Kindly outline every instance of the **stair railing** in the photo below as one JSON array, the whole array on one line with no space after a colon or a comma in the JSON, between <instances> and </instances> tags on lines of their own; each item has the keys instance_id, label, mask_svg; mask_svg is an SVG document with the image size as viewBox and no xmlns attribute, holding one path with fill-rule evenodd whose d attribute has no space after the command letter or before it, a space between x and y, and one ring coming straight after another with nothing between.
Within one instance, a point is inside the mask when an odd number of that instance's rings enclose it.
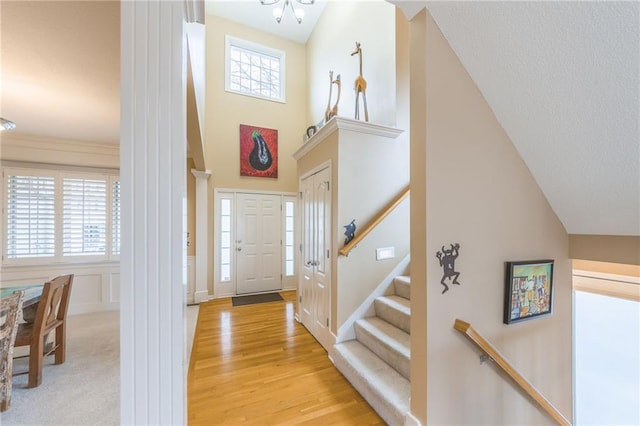
<instances>
[{"instance_id":1,"label":"stair railing","mask_svg":"<svg viewBox=\"0 0 640 426\"><path fill-rule=\"evenodd\" d=\"M408 186L397 196L376 215L349 243L345 245L338 251L339 255L348 256L352 249L356 246L374 229L410 194L410 189Z\"/></svg>"},{"instance_id":2,"label":"stair railing","mask_svg":"<svg viewBox=\"0 0 640 426\"><path fill-rule=\"evenodd\" d=\"M536 388L513 367L496 348L474 329L472 325L456 318L454 326L456 330L463 334L497 365L546 413L559 425L570 426L571 424Z\"/></svg>"}]
</instances>

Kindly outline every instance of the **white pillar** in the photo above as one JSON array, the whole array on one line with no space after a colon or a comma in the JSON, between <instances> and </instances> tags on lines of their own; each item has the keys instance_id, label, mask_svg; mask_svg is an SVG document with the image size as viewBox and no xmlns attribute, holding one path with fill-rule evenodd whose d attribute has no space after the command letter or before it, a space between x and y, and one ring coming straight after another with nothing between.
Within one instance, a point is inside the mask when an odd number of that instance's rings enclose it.
<instances>
[{"instance_id":1,"label":"white pillar","mask_svg":"<svg viewBox=\"0 0 640 426\"><path fill-rule=\"evenodd\" d=\"M196 277L195 281L194 302L199 303L208 300L209 296L207 283L209 259L208 252L208 206L209 202L208 191L208 180L211 175L211 170L199 171L192 168L191 173L196 177L196 186L195 190L196 202L195 214L196 246L195 273Z\"/></svg>"},{"instance_id":2,"label":"white pillar","mask_svg":"<svg viewBox=\"0 0 640 426\"><path fill-rule=\"evenodd\" d=\"M185 283L183 279L183 250L186 234L183 223L183 208L186 196L186 73L183 1L122 1L121 6L121 124L122 236L120 292L121 425L186 424L185 407L186 386L185 319Z\"/></svg>"}]
</instances>

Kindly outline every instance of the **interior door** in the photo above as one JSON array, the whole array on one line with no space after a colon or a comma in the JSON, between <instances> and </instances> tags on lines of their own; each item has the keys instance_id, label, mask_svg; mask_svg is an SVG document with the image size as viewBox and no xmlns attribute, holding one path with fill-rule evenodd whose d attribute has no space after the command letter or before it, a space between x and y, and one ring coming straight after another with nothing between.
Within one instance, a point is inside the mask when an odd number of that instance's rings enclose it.
<instances>
[{"instance_id":1,"label":"interior door","mask_svg":"<svg viewBox=\"0 0 640 426\"><path fill-rule=\"evenodd\" d=\"M281 213L281 195L237 193L237 200L236 232L236 294L242 294L282 290L282 282Z\"/></svg>"},{"instance_id":2,"label":"interior door","mask_svg":"<svg viewBox=\"0 0 640 426\"><path fill-rule=\"evenodd\" d=\"M315 218L313 188L314 177L311 176L301 181L302 213L301 228L302 233L301 242L302 246L300 283L299 286L300 318L303 325L309 330L313 322L312 309L312 284L314 272L311 259L314 257L314 224Z\"/></svg>"},{"instance_id":3,"label":"interior door","mask_svg":"<svg viewBox=\"0 0 640 426\"><path fill-rule=\"evenodd\" d=\"M302 232L303 248L300 284L301 296L301 322L327 350L331 341L330 325L331 243L331 209L330 168L326 168L303 180L301 184L303 209Z\"/></svg>"}]
</instances>

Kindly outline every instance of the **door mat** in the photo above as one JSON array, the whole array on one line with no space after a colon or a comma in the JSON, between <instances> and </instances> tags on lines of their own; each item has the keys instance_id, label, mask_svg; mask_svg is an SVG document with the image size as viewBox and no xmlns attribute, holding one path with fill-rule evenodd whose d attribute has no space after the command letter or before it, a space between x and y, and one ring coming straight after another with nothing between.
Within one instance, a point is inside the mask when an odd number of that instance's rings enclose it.
<instances>
[{"instance_id":1,"label":"door mat","mask_svg":"<svg viewBox=\"0 0 640 426\"><path fill-rule=\"evenodd\" d=\"M232 297L232 306L242 306L246 305L263 303L268 302L281 301L283 300L282 296L278 293L263 293L265 294L260 294L244 296Z\"/></svg>"}]
</instances>

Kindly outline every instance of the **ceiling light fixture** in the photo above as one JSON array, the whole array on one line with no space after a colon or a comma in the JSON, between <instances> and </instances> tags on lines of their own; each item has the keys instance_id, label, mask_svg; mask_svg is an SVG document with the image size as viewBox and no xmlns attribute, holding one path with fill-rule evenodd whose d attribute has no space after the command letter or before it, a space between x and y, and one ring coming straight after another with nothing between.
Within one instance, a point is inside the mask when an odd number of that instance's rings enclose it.
<instances>
[{"instance_id":1,"label":"ceiling light fixture","mask_svg":"<svg viewBox=\"0 0 640 426\"><path fill-rule=\"evenodd\" d=\"M0 131L9 130L13 130L16 126L17 125L13 122L4 118L0 117Z\"/></svg>"},{"instance_id":2,"label":"ceiling light fixture","mask_svg":"<svg viewBox=\"0 0 640 426\"><path fill-rule=\"evenodd\" d=\"M298 23L302 23L305 13L303 9L301 8L295 9L293 0L284 0L282 6L277 6L273 9L273 13L274 17L278 23L281 23L283 17L286 9L290 8ZM260 0L261 5L272 5L280 3L283 0ZM302 5L310 5L314 4L315 0L294 0L298 3Z\"/></svg>"}]
</instances>

